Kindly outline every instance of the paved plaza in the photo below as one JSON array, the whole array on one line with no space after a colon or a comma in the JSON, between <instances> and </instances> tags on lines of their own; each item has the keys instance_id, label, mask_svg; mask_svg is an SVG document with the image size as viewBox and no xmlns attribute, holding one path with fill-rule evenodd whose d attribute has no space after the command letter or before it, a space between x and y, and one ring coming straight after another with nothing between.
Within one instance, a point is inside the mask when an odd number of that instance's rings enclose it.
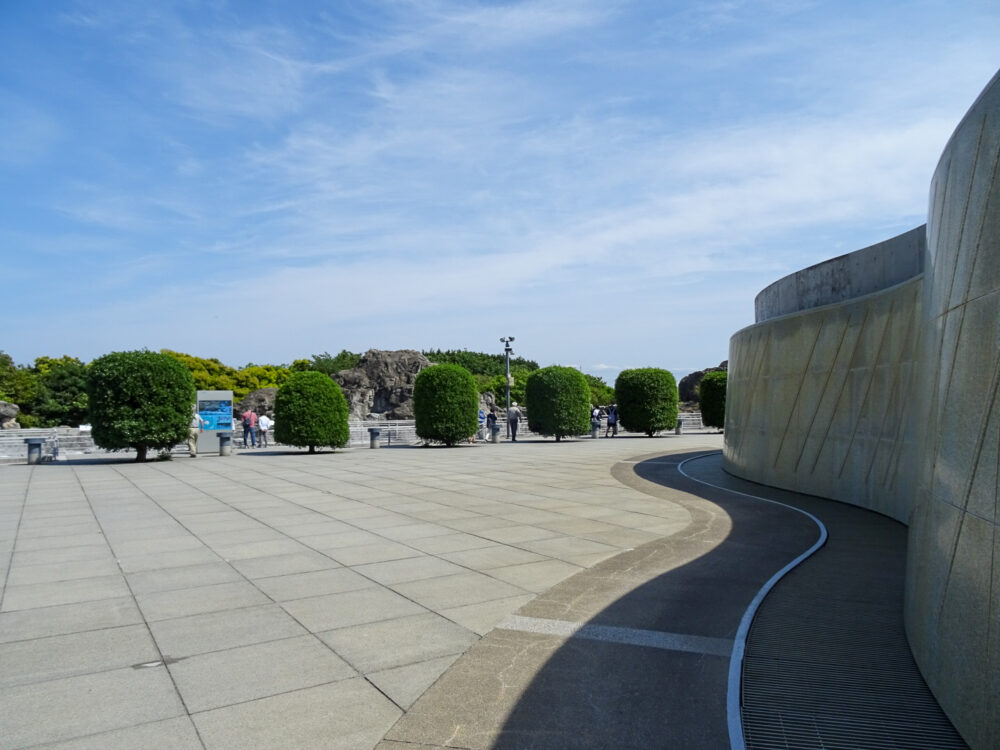
<instances>
[{"instance_id":1,"label":"paved plaza","mask_svg":"<svg viewBox=\"0 0 1000 750\"><path fill-rule=\"evenodd\" d=\"M400 718L486 634L529 630L538 617L518 620L520 610L575 575L690 527L691 508L619 480L614 471L650 455L721 448L722 435L703 433L677 436L467 445L455 448L356 449L316 455L277 449L136 464L113 457L0 467L0 748L211 748L330 748L419 747ZM563 604L560 622L574 620L573 607ZM474 693L448 698L474 707ZM467 746L487 746L489 731ZM705 641L706 650L729 648Z\"/></svg>"}]
</instances>

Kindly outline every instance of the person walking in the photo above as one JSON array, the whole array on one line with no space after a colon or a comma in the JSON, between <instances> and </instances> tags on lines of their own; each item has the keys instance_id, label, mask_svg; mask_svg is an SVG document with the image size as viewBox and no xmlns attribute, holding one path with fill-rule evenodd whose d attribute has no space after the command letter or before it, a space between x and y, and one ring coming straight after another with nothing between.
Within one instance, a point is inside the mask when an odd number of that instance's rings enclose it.
<instances>
[{"instance_id":1,"label":"person walking","mask_svg":"<svg viewBox=\"0 0 1000 750\"><path fill-rule=\"evenodd\" d=\"M197 409L197 404L192 407L192 415L189 427L189 433L187 442L190 458L197 458L197 445L199 433L203 432L204 421Z\"/></svg>"},{"instance_id":2,"label":"person walking","mask_svg":"<svg viewBox=\"0 0 1000 750\"><path fill-rule=\"evenodd\" d=\"M611 404L607 413L607 427L605 437L609 437L609 432L611 437L618 435L618 417L616 404Z\"/></svg>"},{"instance_id":3,"label":"person walking","mask_svg":"<svg viewBox=\"0 0 1000 750\"><path fill-rule=\"evenodd\" d=\"M507 416L512 442L516 442L517 438L517 432L519 421L524 417L516 402L512 402L511 407L508 411Z\"/></svg>"},{"instance_id":4,"label":"person walking","mask_svg":"<svg viewBox=\"0 0 1000 750\"><path fill-rule=\"evenodd\" d=\"M493 440L493 432L497 421L497 417L494 407L490 407L490 411L486 418L486 422L487 440Z\"/></svg>"},{"instance_id":5,"label":"person walking","mask_svg":"<svg viewBox=\"0 0 1000 750\"><path fill-rule=\"evenodd\" d=\"M258 424L260 432L260 438L259 443L261 448L265 448L268 447L268 434L272 424L271 420L266 413L259 415Z\"/></svg>"},{"instance_id":6,"label":"person walking","mask_svg":"<svg viewBox=\"0 0 1000 750\"><path fill-rule=\"evenodd\" d=\"M255 433L257 422L257 416L255 412L248 408L242 415L243 437L243 447L248 448L247 439L249 435L251 447L256 448L256 440Z\"/></svg>"}]
</instances>

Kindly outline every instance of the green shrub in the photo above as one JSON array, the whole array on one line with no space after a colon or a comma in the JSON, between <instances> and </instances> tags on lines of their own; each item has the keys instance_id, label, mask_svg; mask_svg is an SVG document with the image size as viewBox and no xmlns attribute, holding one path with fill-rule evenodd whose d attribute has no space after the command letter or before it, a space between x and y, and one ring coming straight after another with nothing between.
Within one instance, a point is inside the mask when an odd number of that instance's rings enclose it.
<instances>
[{"instance_id":1,"label":"green shrub","mask_svg":"<svg viewBox=\"0 0 1000 750\"><path fill-rule=\"evenodd\" d=\"M196 393L193 378L186 367L171 355L142 350L111 353L97 359L87 368L87 396L93 439L96 445L109 450L136 449L138 461L145 461L148 448L168 449L187 438Z\"/></svg>"},{"instance_id":2,"label":"green shrub","mask_svg":"<svg viewBox=\"0 0 1000 750\"><path fill-rule=\"evenodd\" d=\"M727 371L716 371L705 374L699 384L698 389L702 423L707 426L723 429L725 422L725 412L727 381Z\"/></svg>"},{"instance_id":3,"label":"green shrub","mask_svg":"<svg viewBox=\"0 0 1000 750\"><path fill-rule=\"evenodd\" d=\"M672 429L676 426L678 409L678 393L675 379L669 371L657 368L639 368L622 371L618 376L615 383L616 402L622 428L634 432L644 432L648 437L659 431Z\"/></svg>"},{"instance_id":4,"label":"green shrub","mask_svg":"<svg viewBox=\"0 0 1000 750\"><path fill-rule=\"evenodd\" d=\"M478 427L478 393L475 380L471 373L462 366L451 364L438 364L422 369L415 380L413 395L416 433L421 439L442 442L450 446L473 435Z\"/></svg>"},{"instance_id":5,"label":"green shrub","mask_svg":"<svg viewBox=\"0 0 1000 750\"><path fill-rule=\"evenodd\" d=\"M609 386L601 377L585 374L590 390L590 403L592 407L602 406L606 406L614 403L615 398L614 389Z\"/></svg>"},{"instance_id":6,"label":"green shrub","mask_svg":"<svg viewBox=\"0 0 1000 750\"><path fill-rule=\"evenodd\" d=\"M510 390L510 397L512 402L524 403L526 401L525 392L526 383L531 371L521 368L511 368L512 383ZM496 375L483 382L479 387L479 393L492 392L498 404L505 404L506 396L506 375Z\"/></svg>"},{"instance_id":7,"label":"green shrub","mask_svg":"<svg viewBox=\"0 0 1000 750\"><path fill-rule=\"evenodd\" d=\"M87 420L88 412L86 382L87 372L86 367L81 361L72 357L64 356L58 359L40 357L35 360L34 370L38 373L39 389L32 410L39 420L40 426L47 427L63 425L76 427Z\"/></svg>"},{"instance_id":8,"label":"green shrub","mask_svg":"<svg viewBox=\"0 0 1000 750\"><path fill-rule=\"evenodd\" d=\"M316 446L344 447L350 440L348 420L349 411L346 399L340 387L327 375L316 370L292 372L287 380L279 387L275 395L274 418L274 436L276 441L284 444L309 448L309 453L315 453Z\"/></svg>"},{"instance_id":9,"label":"green shrub","mask_svg":"<svg viewBox=\"0 0 1000 750\"><path fill-rule=\"evenodd\" d=\"M557 442L564 436L583 434L589 432L589 420L591 391L587 380L581 371L567 367L552 366L535 371L528 377L525 390L525 397L529 430L544 435L555 435Z\"/></svg>"}]
</instances>

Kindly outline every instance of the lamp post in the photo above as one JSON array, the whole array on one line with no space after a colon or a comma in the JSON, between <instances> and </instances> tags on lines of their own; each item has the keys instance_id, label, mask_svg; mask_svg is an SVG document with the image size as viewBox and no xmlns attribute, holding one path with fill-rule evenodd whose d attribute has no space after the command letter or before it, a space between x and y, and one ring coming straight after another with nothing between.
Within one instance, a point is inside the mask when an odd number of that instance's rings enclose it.
<instances>
[{"instance_id":1,"label":"lamp post","mask_svg":"<svg viewBox=\"0 0 1000 750\"><path fill-rule=\"evenodd\" d=\"M507 420L505 420L506 426L506 437L510 439L510 427L509 423L510 401L510 356L513 351L510 344L516 339L512 336L500 337L500 342L504 344L506 380L506 398Z\"/></svg>"}]
</instances>

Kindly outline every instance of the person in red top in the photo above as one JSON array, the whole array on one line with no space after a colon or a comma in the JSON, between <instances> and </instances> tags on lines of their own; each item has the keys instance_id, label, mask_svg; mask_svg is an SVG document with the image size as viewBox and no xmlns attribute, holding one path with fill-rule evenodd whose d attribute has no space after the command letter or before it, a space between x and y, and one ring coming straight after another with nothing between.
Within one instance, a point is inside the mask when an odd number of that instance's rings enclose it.
<instances>
[{"instance_id":1,"label":"person in red top","mask_svg":"<svg viewBox=\"0 0 1000 750\"><path fill-rule=\"evenodd\" d=\"M249 408L242 414L243 436L243 447L247 449L247 439L249 434L251 446L257 448L255 433L256 433L257 417L256 413Z\"/></svg>"}]
</instances>

